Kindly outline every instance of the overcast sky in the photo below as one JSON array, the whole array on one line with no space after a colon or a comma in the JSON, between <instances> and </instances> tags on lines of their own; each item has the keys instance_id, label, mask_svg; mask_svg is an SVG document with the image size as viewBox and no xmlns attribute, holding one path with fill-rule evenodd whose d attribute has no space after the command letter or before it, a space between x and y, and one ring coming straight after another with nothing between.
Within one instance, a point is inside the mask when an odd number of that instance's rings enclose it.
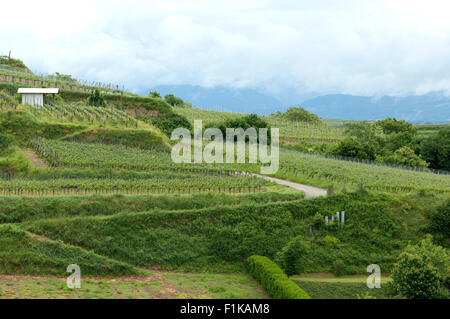
<instances>
[{"instance_id":1,"label":"overcast sky","mask_svg":"<svg viewBox=\"0 0 450 319\"><path fill-rule=\"evenodd\" d=\"M7 1L0 4L0 53L7 54L10 49L13 56L22 59L33 71L49 73L58 72L71 74L79 78L124 84L130 91L163 84L184 84L256 88L274 92L290 88L299 92L340 93L367 95L421 93L443 90L450 94L450 2L426 0L364 1L317 1L282 0L172 1L40 1Z\"/></svg>"}]
</instances>

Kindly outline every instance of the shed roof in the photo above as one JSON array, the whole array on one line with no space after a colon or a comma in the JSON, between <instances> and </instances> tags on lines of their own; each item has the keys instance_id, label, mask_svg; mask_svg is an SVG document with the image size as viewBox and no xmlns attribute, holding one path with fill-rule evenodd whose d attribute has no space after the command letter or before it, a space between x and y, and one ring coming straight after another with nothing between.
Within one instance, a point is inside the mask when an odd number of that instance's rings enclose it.
<instances>
[{"instance_id":1,"label":"shed roof","mask_svg":"<svg viewBox=\"0 0 450 319\"><path fill-rule=\"evenodd\" d=\"M59 92L59 88L19 88L18 91L18 93L25 94L58 94Z\"/></svg>"}]
</instances>

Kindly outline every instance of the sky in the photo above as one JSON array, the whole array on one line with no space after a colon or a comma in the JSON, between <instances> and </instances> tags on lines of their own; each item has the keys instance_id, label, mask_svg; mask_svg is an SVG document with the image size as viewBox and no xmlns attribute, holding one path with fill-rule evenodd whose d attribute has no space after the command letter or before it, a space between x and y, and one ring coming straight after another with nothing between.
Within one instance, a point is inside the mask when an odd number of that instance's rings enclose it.
<instances>
[{"instance_id":1,"label":"sky","mask_svg":"<svg viewBox=\"0 0 450 319\"><path fill-rule=\"evenodd\" d=\"M393 95L424 94L431 91L443 91L450 95L450 1L401 1L363 0L347 1L317 0L313 1L253 0L202 1L198 0L138 1L41 1L3 1L0 7L0 54L7 54L11 49L13 57L21 58L34 72L71 74L80 79L124 85L127 89L136 92L159 85L191 84L208 87L221 86L236 88L252 88L275 94L289 89L301 94L316 92L321 94L338 93L361 95Z\"/></svg>"}]
</instances>

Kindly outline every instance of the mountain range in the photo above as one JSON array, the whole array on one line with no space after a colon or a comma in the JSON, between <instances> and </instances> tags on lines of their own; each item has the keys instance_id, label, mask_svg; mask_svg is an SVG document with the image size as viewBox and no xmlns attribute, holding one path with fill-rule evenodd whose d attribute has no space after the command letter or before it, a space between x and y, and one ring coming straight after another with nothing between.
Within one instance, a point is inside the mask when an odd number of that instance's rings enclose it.
<instances>
[{"instance_id":1,"label":"mountain range","mask_svg":"<svg viewBox=\"0 0 450 319\"><path fill-rule=\"evenodd\" d=\"M303 94L273 94L252 89L244 89L230 88L221 86L209 88L190 85L163 85L152 88L163 95L172 94L192 103L196 107L215 110L246 113L253 113L265 115L279 111L284 111L290 106L301 106L323 118L354 120L375 120L390 117L406 120L415 123L450 123L450 97L440 92L433 92L422 95L411 95L402 97L390 96L359 96L344 94L336 94L320 95L315 93ZM296 98L298 102L294 102Z\"/></svg>"}]
</instances>

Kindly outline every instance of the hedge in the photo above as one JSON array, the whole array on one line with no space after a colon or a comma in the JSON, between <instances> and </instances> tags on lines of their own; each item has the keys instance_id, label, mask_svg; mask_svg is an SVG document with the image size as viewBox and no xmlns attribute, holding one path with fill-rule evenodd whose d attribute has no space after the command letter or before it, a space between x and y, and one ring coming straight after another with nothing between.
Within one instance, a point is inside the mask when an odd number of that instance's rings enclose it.
<instances>
[{"instance_id":1,"label":"hedge","mask_svg":"<svg viewBox=\"0 0 450 319\"><path fill-rule=\"evenodd\" d=\"M268 258L263 256L253 255L247 259L247 264L246 262L247 269L251 275L261 282L263 286L272 297L276 299L310 299L310 296L295 283L287 277L287 275L283 272L279 266Z\"/></svg>"}]
</instances>

